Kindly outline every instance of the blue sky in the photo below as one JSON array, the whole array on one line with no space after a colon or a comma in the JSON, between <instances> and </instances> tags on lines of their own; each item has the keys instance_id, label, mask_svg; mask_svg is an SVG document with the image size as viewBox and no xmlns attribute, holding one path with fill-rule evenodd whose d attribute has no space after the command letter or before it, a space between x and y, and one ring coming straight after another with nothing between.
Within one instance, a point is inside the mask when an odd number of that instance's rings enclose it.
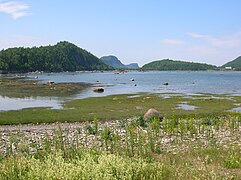
<instances>
[{"instance_id":1,"label":"blue sky","mask_svg":"<svg viewBox=\"0 0 241 180\"><path fill-rule=\"evenodd\" d=\"M141 65L154 60L167 58L220 65L241 55L241 0L153 0L149 1L145 0L39 0L21 0L17 1L0 0L0 49L11 47L16 47L23 46L27 47L54 44L65 39L91 52L99 57L106 55L115 55L124 63L138 62Z\"/></svg>"}]
</instances>

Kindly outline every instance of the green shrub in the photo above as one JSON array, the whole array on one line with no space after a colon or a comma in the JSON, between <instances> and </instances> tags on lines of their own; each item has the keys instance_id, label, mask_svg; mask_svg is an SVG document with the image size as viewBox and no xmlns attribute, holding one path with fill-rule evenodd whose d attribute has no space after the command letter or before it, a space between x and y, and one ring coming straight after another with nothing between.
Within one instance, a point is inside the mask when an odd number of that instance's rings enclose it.
<instances>
[{"instance_id":1,"label":"green shrub","mask_svg":"<svg viewBox=\"0 0 241 180\"><path fill-rule=\"evenodd\" d=\"M241 158L239 154L239 156L234 154L231 155L225 160L224 165L226 168L234 169L235 168L241 168Z\"/></svg>"}]
</instances>

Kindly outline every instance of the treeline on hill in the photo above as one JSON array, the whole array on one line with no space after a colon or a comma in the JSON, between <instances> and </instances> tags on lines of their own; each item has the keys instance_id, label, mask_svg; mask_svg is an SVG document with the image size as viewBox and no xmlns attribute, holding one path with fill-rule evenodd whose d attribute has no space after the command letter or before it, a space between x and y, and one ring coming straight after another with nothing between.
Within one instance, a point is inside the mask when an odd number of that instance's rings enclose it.
<instances>
[{"instance_id":1,"label":"treeline on hill","mask_svg":"<svg viewBox=\"0 0 241 180\"><path fill-rule=\"evenodd\" d=\"M228 67L230 67L237 71L241 71L241 56L237 57L239 58L234 59L234 60L227 63L222 66L223 68Z\"/></svg>"},{"instance_id":2,"label":"treeline on hill","mask_svg":"<svg viewBox=\"0 0 241 180\"><path fill-rule=\"evenodd\" d=\"M142 67L143 70L160 70L164 71L173 70L190 70L194 71L207 70L216 70L219 68L213 65L199 63L189 62L179 61L175 61L167 59L164 60L156 61L147 64Z\"/></svg>"},{"instance_id":3,"label":"treeline on hill","mask_svg":"<svg viewBox=\"0 0 241 180\"><path fill-rule=\"evenodd\" d=\"M83 49L80 48L73 44L66 41L62 41L52 46L51 45L47 46L36 47L30 48L22 48L24 47L16 48L11 48L4 50L0 51L0 71L7 72L28 72L35 71L56 72L69 71L92 70L107 70L112 69L111 67L106 65L102 61L92 54Z\"/></svg>"}]
</instances>

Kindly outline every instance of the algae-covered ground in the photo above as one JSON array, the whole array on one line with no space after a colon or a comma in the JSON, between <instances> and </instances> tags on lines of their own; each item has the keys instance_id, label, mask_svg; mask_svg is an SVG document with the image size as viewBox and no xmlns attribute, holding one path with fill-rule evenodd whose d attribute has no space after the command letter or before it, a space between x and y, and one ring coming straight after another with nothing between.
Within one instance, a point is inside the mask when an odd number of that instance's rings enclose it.
<instances>
[{"instance_id":1,"label":"algae-covered ground","mask_svg":"<svg viewBox=\"0 0 241 180\"><path fill-rule=\"evenodd\" d=\"M51 96L62 97L68 97L72 95L74 95L87 88L89 85L85 83L53 83L55 82L45 83L41 82L41 81L30 79L29 80L24 77L8 76L6 77L0 76L0 94L1 96L5 96L13 98L35 97L47 97Z\"/></svg>"},{"instance_id":2,"label":"algae-covered ground","mask_svg":"<svg viewBox=\"0 0 241 180\"><path fill-rule=\"evenodd\" d=\"M100 120L118 120L132 117L142 115L150 108L154 108L161 112L165 117L181 115L187 115L218 114L222 114L231 109L240 106L241 98L224 95L222 97L213 95L205 95L196 97L171 94L150 94L140 93L142 94L114 95L103 97L80 99L64 102L62 105L64 109L38 108L30 108L19 110L0 112L0 124L13 124L36 123L65 122L77 122L93 120L94 116ZM183 103L184 102L186 106L195 106L195 110L185 110L181 108L178 108L178 105Z\"/></svg>"}]
</instances>

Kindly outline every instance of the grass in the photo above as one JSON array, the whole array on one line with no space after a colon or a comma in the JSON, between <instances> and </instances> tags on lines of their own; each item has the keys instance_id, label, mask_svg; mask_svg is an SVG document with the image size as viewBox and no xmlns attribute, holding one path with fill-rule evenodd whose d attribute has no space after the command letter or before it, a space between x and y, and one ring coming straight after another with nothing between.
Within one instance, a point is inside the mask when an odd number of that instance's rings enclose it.
<instances>
[{"instance_id":1,"label":"grass","mask_svg":"<svg viewBox=\"0 0 241 180\"><path fill-rule=\"evenodd\" d=\"M148 162L144 159L140 158L130 158L122 157L117 155L102 153L97 153L92 151L82 152L79 154L78 158L74 159L70 159L66 160L62 152L53 153L49 154L44 158L40 160L30 157L22 157L14 159L9 159L4 162L6 166L2 166L0 172L1 172L0 177L2 179L72 179L70 180L79 179L87 179L85 180L94 179L163 179L168 176L168 171L160 164L156 162Z\"/></svg>"},{"instance_id":2,"label":"grass","mask_svg":"<svg viewBox=\"0 0 241 180\"><path fill-rule=\"evenodd\" d=\"M182 96L175 96L168 98L164 98L159 94L137 94L140 95L133 98L132 95L114 95L103 97L81 99L70 101L63 103L64 109L56 110L48 108L31 108L20 110L12 111L0 112L0 124L15 124L38 123L65 122L72 122L91 121L94 117L98 117L99 121L106 120L112 120L129 118L135 116L144 114L149 108L154 108L161 112L165 117L176 115L180 115L211 114L217 114L224 113L224 111L229 110L235 107L233 100L227 99L194 99L190 98L188 99ZM193 111L188 111L180 109L176 109L178 103L184 102L185 101L191 105L199 107ZM236 103L241 102L241 98L235 97Z\"/></svg>"},{"instance_id":3,"label":"grass","mask_svg":"<svg viewBox=\"0 0 241 180\"><path fill-rule=\"evenodd\" d=\"M160 156L161 160L156 160L138 157L124 157L119 155L102 152L97 152L93 150L89 151L78 152L78 156L75 158L66 158L63 152L59 151L47 154L46 156L40 159L31 156L11 158L5 159L1 161L0 178L3 179L147 179L145 180L154 179L235 179L239 180L240 176L239 169L227 169L221 165L223 164L217 161L213 161L211 156L210 158L208 154L205 156L199 155L196 153L203 153L203 149L190 154L186 153L181 156L164 154ZM222 161L223 159L218 160Z\"/></svg>"}]
</instances>

